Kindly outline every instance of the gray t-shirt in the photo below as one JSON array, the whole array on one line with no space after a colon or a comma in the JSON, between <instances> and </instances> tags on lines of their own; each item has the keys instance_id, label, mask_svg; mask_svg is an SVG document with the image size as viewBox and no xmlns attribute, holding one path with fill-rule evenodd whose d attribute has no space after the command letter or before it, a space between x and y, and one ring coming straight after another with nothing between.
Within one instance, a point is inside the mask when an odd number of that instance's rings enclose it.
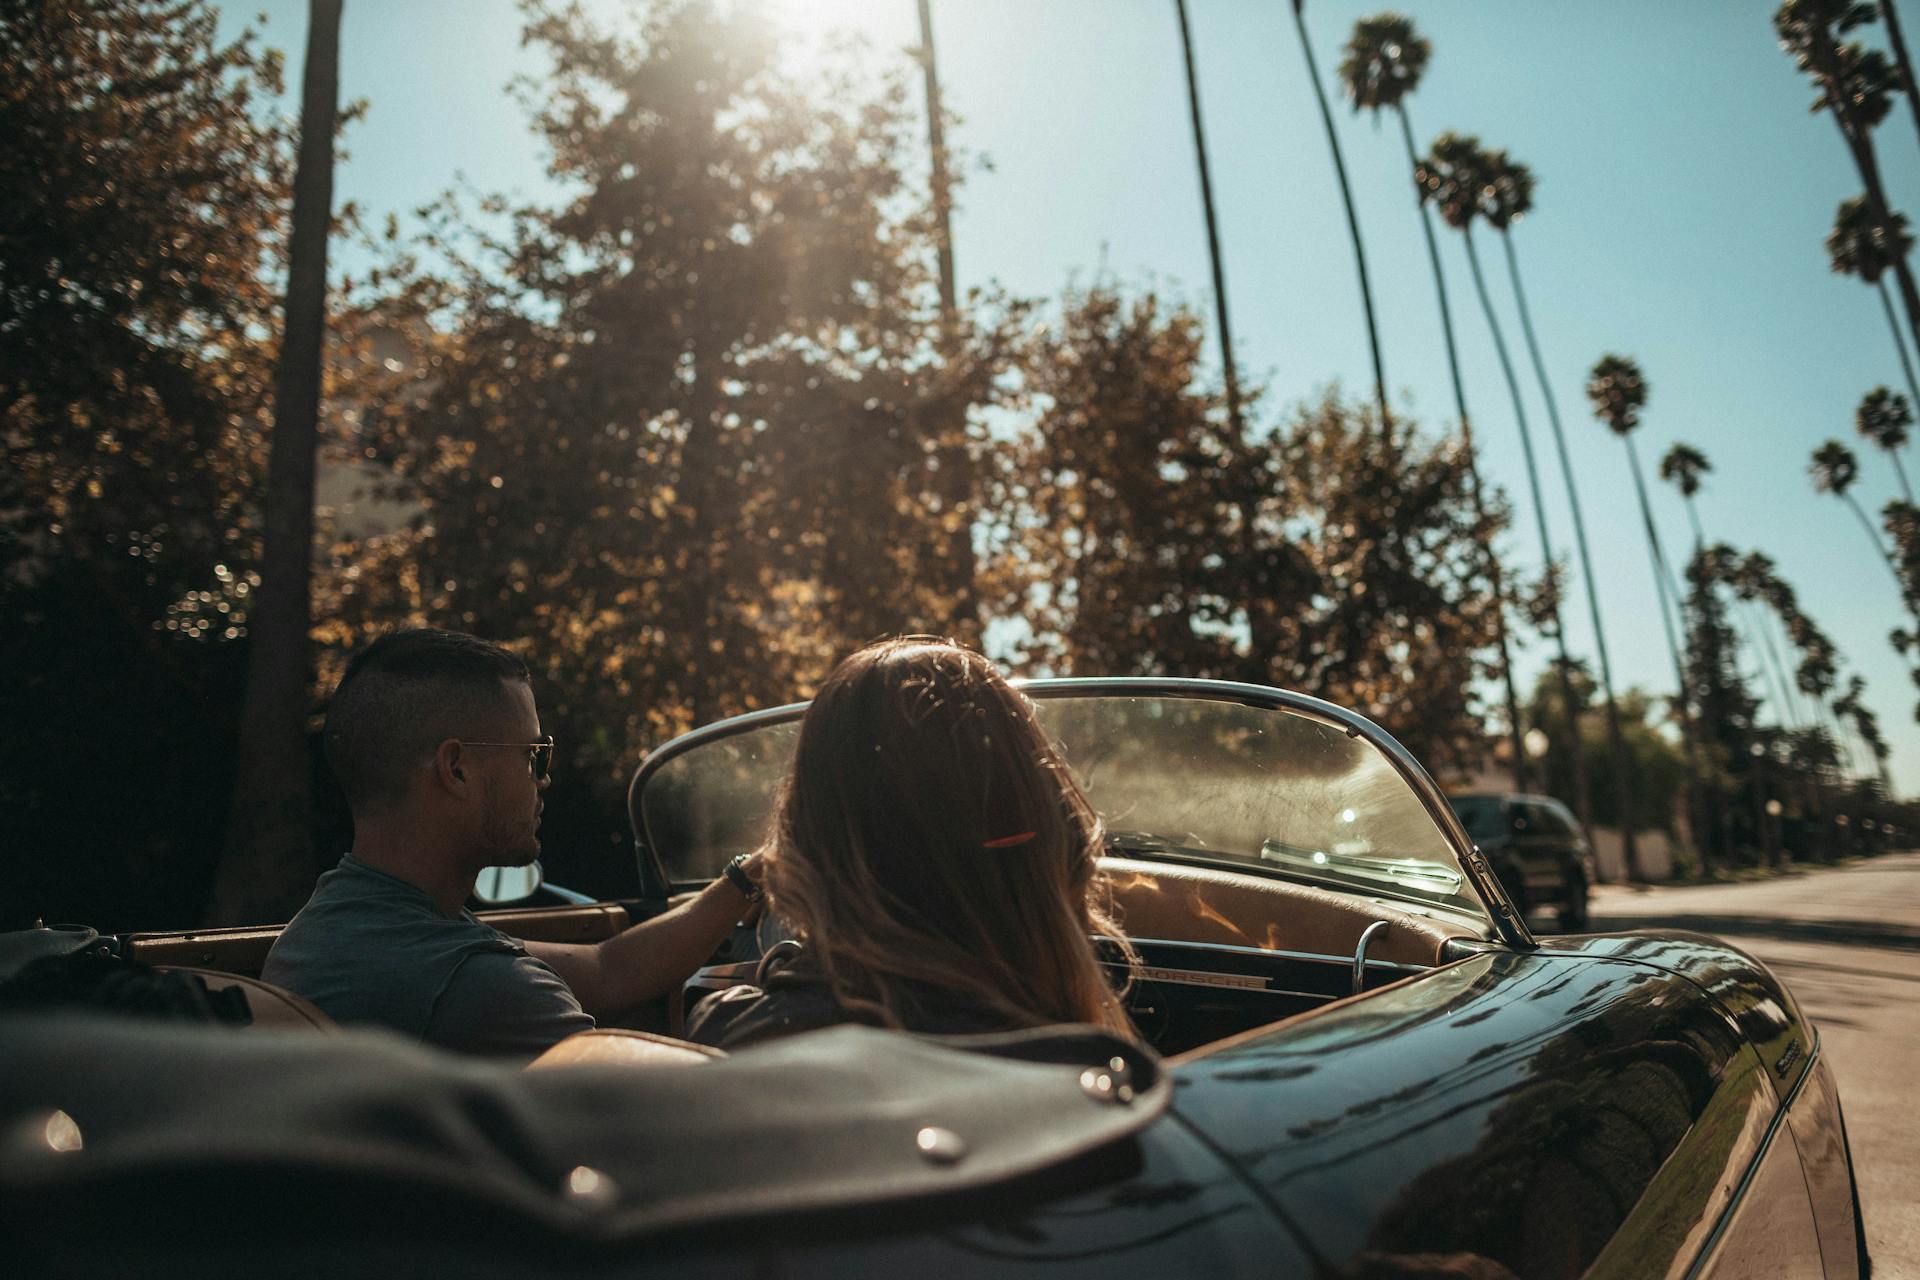
<instances>
[{"instance_id":1,"label":"gray t-shirt","mask_svg":"<svg viewBox=\"0 0 1920 1280\"><path fill-rule=\"evenodd\" d=\"M452 1050L532 1058L566 1036L595 1026L563 979L516 941L465 912L451 919L419 888L346 855L336 868L321 877L309 902L285 928L268 955L262 979L302 995L340 1024L374 1023Z\"/></svg>"}]
</instances>

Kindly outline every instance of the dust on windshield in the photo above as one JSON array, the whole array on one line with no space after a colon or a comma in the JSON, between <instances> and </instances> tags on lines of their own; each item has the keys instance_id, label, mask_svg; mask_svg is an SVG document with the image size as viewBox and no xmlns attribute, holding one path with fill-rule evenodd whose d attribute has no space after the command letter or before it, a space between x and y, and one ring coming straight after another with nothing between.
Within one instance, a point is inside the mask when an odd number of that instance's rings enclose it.
<instances>
[{"instance_id":1,"label":"dust on windshield","mask_svg":"<svg viewBox=\"0 0 1920 1280\"><path fill-rule=\"evenodd\" d=\"M1108 827L1112 851L1135 856L1229 864L1349 892L1426 903L1486 917L1449 844L1410 786L1376 747L1334 725L1292 712L1189 697L1079 695L1038 698L1039 716ZM646 782L638 815L670 881L683 884L710 878L736 853L751 851L763 840L797 740L798 723L790 720L715 740L666 761Z\"/></svg>"}]
</instances>

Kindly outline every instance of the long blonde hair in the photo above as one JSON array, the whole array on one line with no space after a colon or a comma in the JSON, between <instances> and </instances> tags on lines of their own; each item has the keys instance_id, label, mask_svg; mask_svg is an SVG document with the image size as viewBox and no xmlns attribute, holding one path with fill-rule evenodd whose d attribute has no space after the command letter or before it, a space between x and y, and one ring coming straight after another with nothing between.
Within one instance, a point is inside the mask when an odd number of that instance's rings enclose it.
<instances>
[{"instance_id":1,"label":"long blonde hair","mask_svg":"<svg viewBox=\"0 0 1920 1280\"><path fill-rule=\"evenodd\" d=\"M1100 966L1091 937L1103 937L1131 971L1138 959L1112 918L1105 876L1097 869L1103 830L1085 795L1036 721L1032 705L983 656L949 642L920 637L883 641L850 656L824 681L802 723L796 755L766 852L769 904L805 942L808 956L843 1004L905 1029L938 1029L939 1014L955 1005L1011 1027L1085 1021L1131 1035L1132 1025Z\"/></svg>"}]
</instances>

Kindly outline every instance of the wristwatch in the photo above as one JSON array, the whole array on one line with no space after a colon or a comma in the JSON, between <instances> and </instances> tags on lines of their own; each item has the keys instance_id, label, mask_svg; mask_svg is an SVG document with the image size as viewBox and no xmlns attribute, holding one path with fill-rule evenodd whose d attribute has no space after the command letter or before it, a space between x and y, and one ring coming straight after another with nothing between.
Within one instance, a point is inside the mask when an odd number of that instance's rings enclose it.
<instances>
[{"instance_id":1,"label":"wristwatch","mask_svg":"<svg viewBox=\"0 0 1920 1280\"><path fill-rule=\"evenodd\" d=\"M749 859L748 854L739 854L732 858L723 868L724 877L750 902L759 900L764 892L761 885L756 882L746 869Z\"/></svg>"}]
</instances>

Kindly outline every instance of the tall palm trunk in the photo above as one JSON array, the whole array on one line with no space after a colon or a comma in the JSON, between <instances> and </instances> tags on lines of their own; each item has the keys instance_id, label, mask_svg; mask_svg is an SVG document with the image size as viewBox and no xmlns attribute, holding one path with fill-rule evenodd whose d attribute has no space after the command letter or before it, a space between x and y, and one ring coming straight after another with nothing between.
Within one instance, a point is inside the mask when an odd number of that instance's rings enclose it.
<instances>
[{"instance_id":1,"label":"tall palm trunk","mask_svg":"<svg viewBox=\"0 0 1920 1280\"><path fill-rule=\"evenodd\" d=\"M1896 450L1890 449L1886 451L1896 471L1905 501L1909 506L1914 505L1915 500L1913 491L1903 465Z\"/></svg>"},{"instance_id":2,"label":"tall palm trunk","mask_svg":"<svg viewBox=\"0 0 1920 1280\"><path fill-rule=\"evenodd\" d=\"M1664 556L1632 434L1623 435L1627 450L1648 543L1664 637L1668 646L1676 680L1675 708L1681 720L1683 739L1687 744L1690 774L1698 777L1698 760L1693 747L1694 736L1686 671L1675 619L1686 617L1681 593ZM1724 839L1724 810L1715 793L1709 825ZM1694 835L1704 854L1705 844L1696 825ZM1689 823L1698 824L1698 815L1690 805Z\"/></svg>"},{"instance_id":3,"label":"tall palm trunk","mask_svg":"<svg viewBox=\"0 0 1920 1280\"><path fill-rule=\"evenodd\" d=\"M1904 93L1915 121L1916 130L1920 132L1920 99L1915 96L1920 90L1920 83L1916 82L1914 68L1899 23L1894 0L1879 0L1879 9L1886 25L1889 44L1894 54L1904 82Z\"/></svg>"},{"instance_id":4,"label":"tall palm trunk","mask_svg":"<svg viewBox=\"0 0 1920 1280\"><path fill-rule=\"evenodd\" d=\"M948 630L966 641L978 642L981 626L971 504L976 478L974 460L966 432L966 405L934 406L932 428L941 444L942 469L937 481L942 500L948 509L965 508L968 516L954 536L943 567L951 576L944 593L950 600ZM931 194L935 221L942 346L949 361L960 357L959 325L951 215L951 188L944 136L943 105L938 78L930 0L917 0L929 137Z\"/></svg>"},{"instance_id":5,"label":"tall palm trunk","mask_svg":"<svg viewBox=\"0 0 1920 1280\"><path fill-rule=\"evenodd\" d=\"M1357 267L1374 373L1376 400L1383 428L1391 433L1391 416L1380 341L1362 236L1348 176L1334 121L1318 72L1303 16L1304 0L1293 0L1292 7L1299 39L1334 163Z\"/></svg>"},{"instance_id":6,"label":"tall palm trunk","mask_svg":"<svg viewBox=\"0 0 1920 1280\"><path fill-rule=\"evenodd\" d=\"M1797 728L1797 716L1790 699L1790 686L1776 657L1770 657L1768 651L1772 646L1772 639L1767 627L1767 620L1748 602L1736 602L1737 616L1741 618L1748 645L1755 654L1763 686L1777 708L1776 718L1783 727Z\"/></svg>"},{"instance_id":7,"label":"tall palm trunk","mask_svg":"<svg viewBox=\"0 0 1920 1280\"><path fill-rule=\"evenodd\" d=\"M1189 17L1185 0L1175 0L1186 72L1191 122L1195 143L1215 298L1229 420L1236 440L1244 437L1244 421L1233 351L1222 255L1206 145Z\"/></svg>"},{"instance_id":8,"label":"tall palm trunk","mask_svg":"<svg viewBox=\"0 0 1920 1280\"><path fill-rule=\"evenodd\" d=\"M1777 622L1768 610L1756 605L1759 620L1756 628L1762 638L1767 657L1775 677L1785 694L1782 705L1788 709L1792 718L1792 727L1798 729L1804 725L1806 718L1804 707L1800 705L1797 687L1787 672L1780 651L1773 634Z\"/></svg>"},{"instance_id":9,"label":"tall palm trunk","mask_svg":"<svg viewBox=\"0 0 1920 1280\"><path fill-rule=\"evenodd\" d=\"M1916 380L1913 364L1895 312L1892 297L1882 276L1876 283L1883 307L1903 370L1912 403L1920 407L1920 380Z\"/></svg>"},{"instance_id":10,"label":"tall palm trunk","mask_svg":"<svg viewBox=\"0 0 1920 1280\"><path fill-rule=\"evenodd\" d=\"M1904 599L1905 587L1892 554L1880 538L1879 534L1865 510L1850 491L1840 495L1848 507L1852 510L1875 549L1881 561L1889 571Z\"/></svg>"},{"instance_id":11,"label":"tall palm trunk","mask_svg":"<svg viewBox=\"0 0 1920 1280\"><path fill-rule=\"evenodd\" d=\"M1590 617L1595 633L1596 652L1607 719L1610 755L1617 788L1627 789L1629 761L1611 675L1610 660L1581 506L1564 430L1531 319L1510 231L1502 226L1499 231L1523 333L1548 414L1569 502ZM1687 745L1690 776L1698 773L1690 726L1683 716L1683 731ZM1624 840L1630 849L1633 843L1630 818L1623 818ZM1631 814L1630 798L1621 797L1622 814Z\"/></svg>"},{"instance_id":12,"label":"tall palm trunk","mask_svg":"<svg viewBox=\"0 0 1920 1280\"><path fill-rule=\"evenodd\" d=\"M1464 389L1448 292L1430 208L1416 196L1416 202L1435 283L1445 348L1462 439L1467 453L1470 496L1476 519L1484 524L1487 514L1479 465ZM1496 603L1496 629L1511 743L1512 769L1516 791L1530 792L1524 740L1525 733L1514 675L1508 626L1508 600L1503 568L1490 540L1484 547L1486 566ZM1394 104L1405 145L1410 172L1419 164L1409 118L1403 103Z\"/></svg>"},{"instance_id":13,"label":"tall palm trunk","mask_svg":"<svg viewBox=\"0 0 1920 1280\"><path fill-rule=\"evenodd\" d=\"M239 766L209 918L217 925L286 920L309 893L314 872L307 732L315 482L338 89L339 34L343 0L310 0L297 168L294 185L285 329L276 372L273 431L267 485L261 583L251 614L246 685L239 739Z\"/></svg>"},{"instance_id":14,"label":"tall palm trunk","mask_svg":"<svg viewBox=\"0 0 1920 1280\"><path fill-rule=\"evenodd\" d=\"M1647 536L1651 563L1661 607L1660 613L1663 629L1679 686L1678 696L1683 704L1686 700L1686 677L1673 619L1669 614L1670 597L1677 593L1659 538L1633 436L1627 434L1622 436L1629 456L1630 467L1643 520L1643 529ZM1677 602L1673 602L1677 613Z\"/></svg>"},{"instance_id":15,"label":"tall palm trunk","mask_svg":"<svg viewBox=\"0 0 1920 1280\"><path fill-rule=\"evenodd\" d=\"M1544 507L1536 459L1517 379L1485 281L1470 225L1461 229L1475 286L1491 334L1516 415L1544 564L1551 570L1555 560ZM1566 722L1569 762L1573 770L1578 815L1591 840L1592 823L1590 789L1586 772L1578 706L1573 691L1571 676L1572 664L1558 602L1553 601L1549 618L1558 651L1557 667ZM1631 880L1641 879L1633 833L1631 794L1624 776L1616 781L1627 873Z\"/></svg>"},{"instance_id":16,"label":"tall palm trunk","mask_svg":"<svg viewBox=\"0 0 1920 1280\"><path fill-rule=\"evenodd\" d=\"M930 168L933 208L936 222L938 278L944 324L951 328L957 307L951 217L951 193L943 134L943 105L939 88L930 0L917 0L930 150Z\"/></svg>"}]
</instances>

